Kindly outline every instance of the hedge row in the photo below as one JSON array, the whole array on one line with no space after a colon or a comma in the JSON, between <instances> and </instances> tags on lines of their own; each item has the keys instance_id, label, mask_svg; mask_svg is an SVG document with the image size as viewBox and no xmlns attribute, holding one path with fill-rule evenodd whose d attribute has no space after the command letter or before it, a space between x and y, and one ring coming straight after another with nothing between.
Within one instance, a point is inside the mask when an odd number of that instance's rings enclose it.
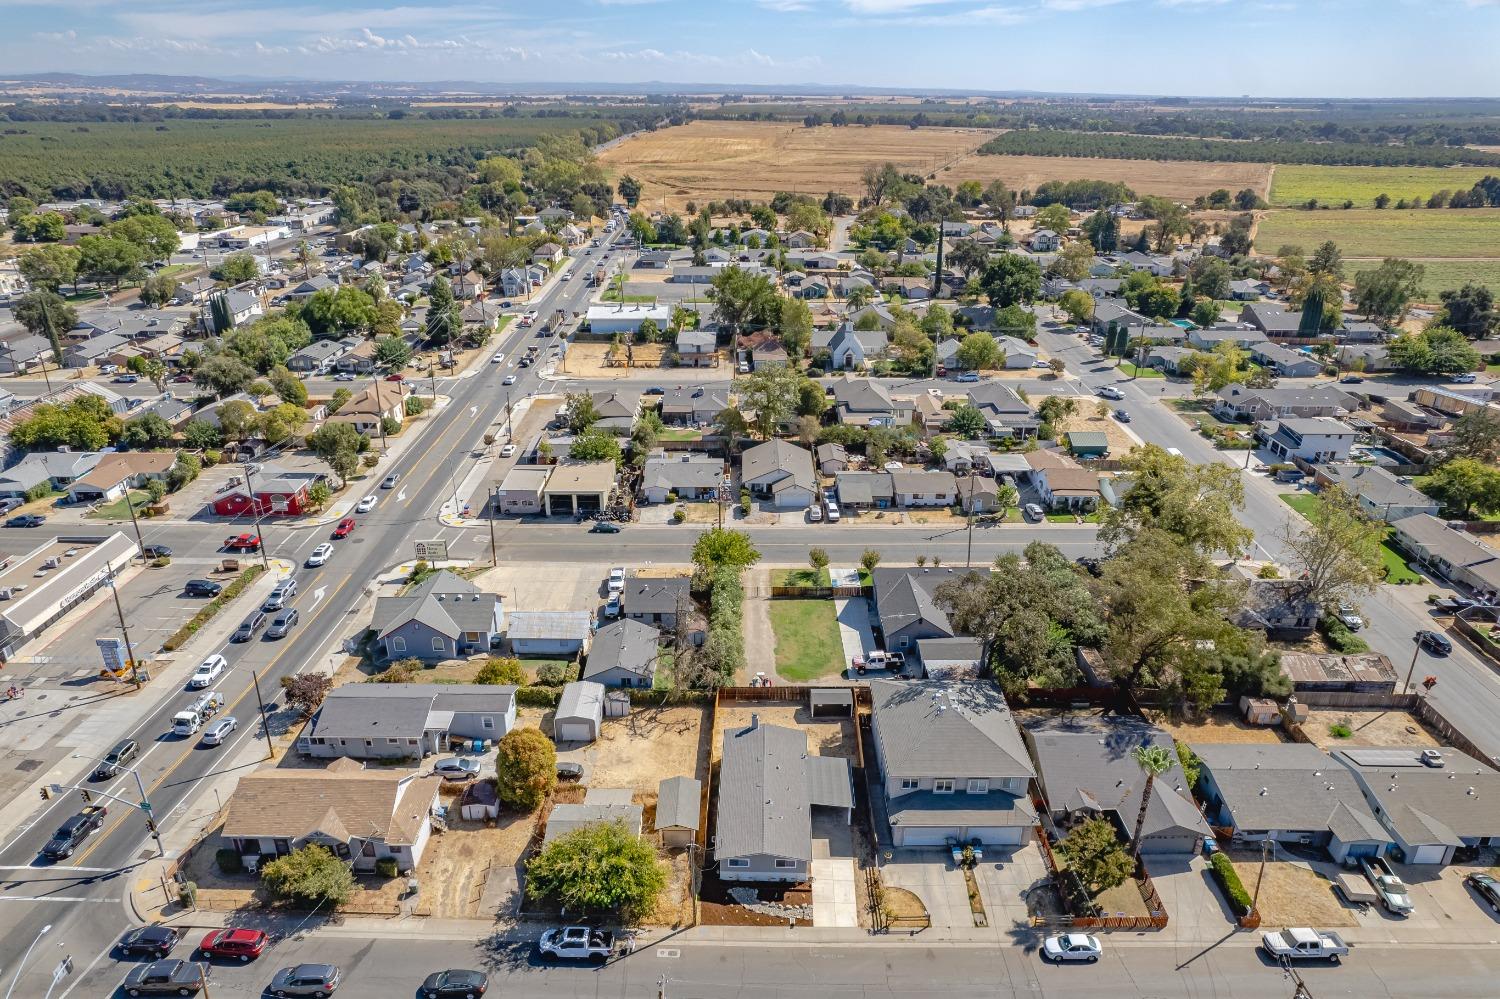
<instances>
[{"instance_id":1,"label":"hedge row","mask_svg":"<svg viewBox=\"0 0 1500 999\"><path fill-rule=\"evenodd\" d=\"M1228 899L1239 915L1248 915L1253 907L1251 897L1244 887L1232 863L1226 855L1217 851L1212 857L1210 862L1215 878Z\"/></svg>"},{"instance_id":2,"label":"hedge row","mask_svg":"<svg viewBox=\"0 0 1500 999\"><path fill-rule=\"evenodd\" d=\"M632 688L628 691L633 706L695 704L707 702L712 696L711 692L688 690L649 690ZM527 707L556 708L562 692L559 688L540 686L525 686L517 689L516 700L518 705Z\"/></svg>"},{"instance_id":3,"label":"hedge row","mask_svg":"<svg viewBox=\"0 0 1500 999\"><path fill-rule=\"evenodd\" d=\"M174 651L188 640L220 611L257 579L266 569L261 565L253 565L245 570L225 587L220 594L199 610L197 614L175 632L162 645L163 651Z\"/></svg>"}]
</instances>

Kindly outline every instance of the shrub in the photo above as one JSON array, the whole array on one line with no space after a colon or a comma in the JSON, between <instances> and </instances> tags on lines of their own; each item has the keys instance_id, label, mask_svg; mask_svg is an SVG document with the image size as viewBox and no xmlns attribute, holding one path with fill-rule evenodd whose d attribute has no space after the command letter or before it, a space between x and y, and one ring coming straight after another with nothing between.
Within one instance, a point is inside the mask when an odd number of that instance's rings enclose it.
<instances>
[{"instance_id":1,"label":"shrub","mask_svg":"<svg viewBox=\"0 0 1500 999\"><path fill-rule=\"evenodd\" d=\"M476 673L473 683L477 684L496 685L521 685L526 682L525 671L518 659L493 657Z\"/></svg>"},{"instance_id":2,"label":"shrub","mask_svg":"<svg viewBox=\"0 0 1500 999\"><path fill-rule=\"evenodd\" d=\"M1267 563L1260 568L1257 573L1257 577L1261 579L1277 579L1280 575L1280 570L1276 565Z\"/></svg>"},{"instance_id":3,"label":"shrub","mask_svg":"<svg viewBox=\"0 0 1500 999\"><path fill-rule=\"evenodd\" d=\"M196 908L196 900L198 888L195 882L188 881L180 884L178 891L178 904L184 908Z\"/></svg>"},{"instance_id":4,"label":"shrub","mask_svg":"<svg viewBox=\"0 0 1500 999\"><path fill-rule=\"evenodd\" d=\"M1251 911L1252 901L1228 857L1222 853L1214 853L1210 862L1216 880L1238 914L1245 915Z\"/></svg>"},{"instance_id":5,"label":"shrub","mask_svg":"<svg viewBox=\"0 0 1500 999\"><path fill-rule=\"evenodd\" d=\"M310 718L326 697L332 686L332 679L323 673L309 672L281 678L280 685L290 705L297 709L304 717Z\"/></svg>"},{"instance_id":6,"label":"shrub","mask_svg":"<svg viewBox=\"0 0 1500 999\"><path fill-rule=\"evenodd\" d=\"M1329 726L1329 734L1336 738L1345 739L1352 737L1353 732L1352 728L1342 721Z\"/></svg>"},{"instance_id":7,"label":"shrub","mask_svg":"<svg viewBox=\"0 0 1500 999\"><path fill-rule=\"evenodd\" d=\"M214 467L222 461L222 453L216 450L206 450L203 455L203 465L206 467Z\"/></svg>"},{"instance_id":8,"label":"shrub","mask_svg":"<svg viewBox=\"0 0 1500 999\"><path fill-rule=\"evenodd\" d=\"M379 461L378 456L373 453L367 453L362 456L361 461L364 467L368 469L374 469Z\"/></svg>"},{"instance_id":9,"label":"shrub","mask_svg":"<svg viewBox=\"0 0 1500 999\"><path fill-rule=\"evenodd\" d=\"M555 707L559 704L561 689L536 686L526 686L518 689L516 693L516 702L518 706L548 708Z\"/></svg>"},{"instance_id":10,"label":"shrub","mask_svg":"<svg viewBox=\"0 0 1500 999\"><path fill-rule=\"evenodd\" d=\"M673 523L679 524L683 523L687 519L687 515L685 511L681 509L677 509L673 514L671 519Z\"/></svg>"},{"instance_id":11,"label":"shrub","mask_svg":"<svg viewBox=\"0 0 1500 999\"><path fill-rule=\"evenodd\" d=\"M325 847L310 844L264 865L261 874L262 881L275 898L300 907L311 908L329 904L336 906L346 901L352 893L354 885L352 874L348 866Z\"/></svg>"},{"instance_id":12,"label":"shrub","mask_svg":"<svg viewBox=\"0 0 1500 999\"><path fill-rule=\"evenodd\" d=\"M627 918L650 914L667 883L666 868L658 861L655 847L646 839L631 833L620 820L583 827L553 839L527 866L526 893L534 899L551 899L572 912L617 912Z\"/></svg>"},{"instance_id":13,"label":"shrub","mask_svg":"<svg viewBox=\"0 0 1500 999\"><path fill-rule=\"evenodd\" d=\"M1335 651L1341 654L1356 654L1369 651L1368 644L1352 632L1336 617L1328 616L1320 620L1320 627L1329 646Z\"/></svg>"},{"instance_id":14,"label":"shrub","mask_svg":"<svg viewBox=\"0 0 1500 999\"><path fill-rule=\"evenodd\" d=\"M578 664L571 663L548 662L537 669L537 683L544 686L559 687L578 678L580 671Z\"/></svg>"},{"instance_id":15,"label":"shrub","mask_svg":"<svg viewBox=\"0 0 1500 999\"><path fill-rule=\"evenodd\" d=\"M496 753L497 791L500 800L510 806L529 811L537 808L556 785L556 750L552 741L536 727L515 728L500 739Z\"/></svg>"},{"instance_id":16,"label":"shrub","mask_svg":"<svg viewBox=\"0 0 1500 999\"><path fill-rule=\"evenodd\" d=\"M243 861L238 851L232 848L224 848L216 851L215 860L218 870L225 875L237 875L243 873L244 869Z\"/></svg>"},{"instance_id":17,"label":"shrub","mask_svg":"<svg viewBox=\"0 0 1500 999\"><path fill-rule=\"evenodd\" d=\"M378 876L388 878L394 878L398 876L399 872L398 864L395 858L391 857L384 857L377 859L375 866L375 871Z\"/></svg>"},{"instance_id":18,"label":"shrub","mask_svg":"<svg viewBox=\"0 0 1500 999\"><path fill-rule=\"evenodd\" d=\"M406 416L419 416L425 411L426 405L424 401L418 396L414 394L406 399L404 405Z\"/></svg>"}]
</instances>

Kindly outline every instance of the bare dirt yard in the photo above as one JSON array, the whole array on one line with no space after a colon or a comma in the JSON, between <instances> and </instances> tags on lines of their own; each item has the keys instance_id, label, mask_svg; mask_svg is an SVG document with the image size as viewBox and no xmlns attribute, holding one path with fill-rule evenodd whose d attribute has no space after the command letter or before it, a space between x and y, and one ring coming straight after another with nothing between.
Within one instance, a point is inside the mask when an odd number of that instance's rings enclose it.
<instances>
[{"instance_id":1,"label":"bare dirt yard","mask_svg":"<svg viewBox=\"0 0 1500 999\"><path fill-rule=\"evenodd\" d=\"M687 201L700 203L733 197L767 201L779 190L821 195L830 190L856 195L862 192L861 173L867 166L890 161L904 171L932 174L970 153L995 133L989 130L926 128L915 130L898 126L876 126L868 128L806 128L799 124L699 120L637 136L602 153L601 162L615 176L628 173L643 182L642 203L658 207L665 195L667 210L682 211Z\"/></svg>"},{"instance_id":2,"label":"bare dirt yard","mask_svg":"<svg viewBox=\"0 0 1500 999\"><path fill-rule=\"evenodd\" d=\"M573 343L566 356L565 372L560 366L558 372L572 378L589 379L618 379L627 368L624 349L619 351L616 364L607 364L607 357L612 345L603 343ZM668 348L663 344L637 344L631 348L629 368L663 368L662 362Z\"/></svg>"},{"instance_id":3,"label":"bare dirt yard","mask_svg":"<svg viewBox=\"0 0 1500 999\"><path fill-rule=\"evenodd\" d=\"M1300 926L1338 927L1357 925L1353 913L1340 902L1330 882L1308 867L1295 863L1280 861L1266 863L1257 904L1263 927ZM1236 871L1247 890L1254 893L1260 865L1260 851L1231 851L1230 856Z\"/></svg>"},{"instance_id":4,"label":"bare dirt yard","mask_svg":"<svg viewBox=\"0 0 1500 999\"><path fill-rule=\"evenodd\" d=\"M627 787L650 795L652 806L660 781L673 776L686 776L706 780L708 741L702 737L707 724L707 709L697 705L634 708L628 717L605 719L588 784L597 787Z\"/></svg>"},{"instance_id":5,"label":"bare dirt yard","mask_svg":"<svg viewBox=\"0 0 1500 999\"><path fill-rule=\"evenodd\" d=\"M1163 714L1148 712L1149 720L1181 742L1256 744L1283 742L1278 729L1260 726L1250 726L1232 713L1216 713L1197 721L1174 720Z\"/></svg>"},{"instance_id":6,"label":"bare dirt yard","mask_svg":"<svg viewBox=\"0 0 1500 999\"><path fill-rule=\"evenodd\" d=\"M1428 748L1443 745L1422 726L1420 721L1406 712L1369 709L1313 709L1301 729L1315 745L1324 750L1354 746L1402 747ZM1334 726L1347 728L1350 734L1343 736L1333 734Z\"/></svg>"},{"instance_id":7,"label":"bare dirt yard","mask_svg":"<svg viewBox=\"0 0 1500 999\"><path fill-rule=\"evenodd\" d=\"M856 752L854 722L847 718L821 718L814 720L805 705L795 705L784 702L721 703L718 713L717 725L712 744L713 758L718 760L722 749L722 733L748 727L754 714L758 716L760 723L798 728L808 733L809 751L820 756L841 756L854 761Z\"/></svg>"},{"instance_id":8,"label":"bare dirt yard","mask_svg":"<svg viewBox=\"0 0 1500 999\"><path fill-rule=\"evenodd\" d=\"M937 182L953 187L966 180L978 180L985 185L998 178L1012 190L1035 189L1044 181L1085 179L1124 182L1139 194L1150 194L1187 200L1220 188L1234 192L1248 187L1263 193L1269 188L1271 169L1268 164L1136 160L1006 155L968 155L937 173Z\"/></svg>"}]
</instances>

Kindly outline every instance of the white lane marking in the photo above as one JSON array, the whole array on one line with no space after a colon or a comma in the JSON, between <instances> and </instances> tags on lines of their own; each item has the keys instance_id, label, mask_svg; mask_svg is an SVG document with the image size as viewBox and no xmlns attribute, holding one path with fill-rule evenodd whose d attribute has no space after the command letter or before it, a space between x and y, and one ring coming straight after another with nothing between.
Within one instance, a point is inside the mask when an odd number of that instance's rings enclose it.
<instances>
[{"instance_id":1,"label":"white lane marking","mask_svg":"<svg viewBox=\"0 0 1500 999\"><path fill-rule=\"evenodd\" d=\"M316 607L319 602L323 599L326 594L326 587L318 587L312 592L313 600L311 607Z\"/></svg>"},{"instance_id":2,"label":"white lane marking","mask_svg":"<svg viewBox=\"0 0 1500 999\"><path fill-rule=\"evenodd\" d=\"M0 871L40 871L51 872L55 871L68 872L96 872L101 873L115 871L119 868L99 867L67 866L62 865L22 865L18 866L0 866Z\"/></svg>"},{"instance_id":3,"label":"white lane marking","mask_svg":"<svg viewBox=\"0 0 1500 999\"><path fill-rule=\"evenodd\" d=\"M397 502L404 502L406 498L406 494L404 486L398 493L396 498Z\"/></svg>"}]
</instances>

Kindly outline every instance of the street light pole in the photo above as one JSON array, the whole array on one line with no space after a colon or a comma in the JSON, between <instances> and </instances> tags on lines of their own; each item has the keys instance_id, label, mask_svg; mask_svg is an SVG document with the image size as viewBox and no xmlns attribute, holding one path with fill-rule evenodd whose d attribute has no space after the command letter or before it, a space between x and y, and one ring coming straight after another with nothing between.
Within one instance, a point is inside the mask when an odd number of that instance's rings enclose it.
<instances>
[{"instance_id":1,"label":"street light pole","mask_svg":"<svg viewBox=\"0 0 1500 999\"><path fill-rule=\"evenodd\" d=\"M6 992L5 999L10 999L29 959L33 950L42 937L51 930L53 924L45 924L25 952L10 986Z\"/></svg>"},{"instance_id":2,"label":"street light pole","mask_svg":"<svg viewBox=\"0 0 1500 999\"><path fill-rule=\"evenodd\" d=\"M130 772L134 778L140 798L140 808L146 815L149 828L158 848L158 857L165 858L165 849L152 810L144 783L137 768L130 768Z\"/></svg>"},{"instance_id":3,"label":"street light pole","mask_svg":"<svg viewBox=\"0 0 1500 999\"><path fill-rule=\"evenodd\" d=\"M252 679L257 701L262 731L264 735L268 753L267 760L274 758L274 751L269 730L268 720L266 716L266 709L259 685L259 674L255 669L251 668Z\"/></svg>"},{"instance_id":4,"label":"street light pole","mask_svg":"<svg viewBox=\"0 0 1500 999\"><path fill-rule=\"evenodd\" d=\"M489 532L492 555L492 567L498 567L497 549L494 528L494 522L498 500L499 487L492 487L489 491L490 507L488 521Z\"/></svg>"}]
</instances>

